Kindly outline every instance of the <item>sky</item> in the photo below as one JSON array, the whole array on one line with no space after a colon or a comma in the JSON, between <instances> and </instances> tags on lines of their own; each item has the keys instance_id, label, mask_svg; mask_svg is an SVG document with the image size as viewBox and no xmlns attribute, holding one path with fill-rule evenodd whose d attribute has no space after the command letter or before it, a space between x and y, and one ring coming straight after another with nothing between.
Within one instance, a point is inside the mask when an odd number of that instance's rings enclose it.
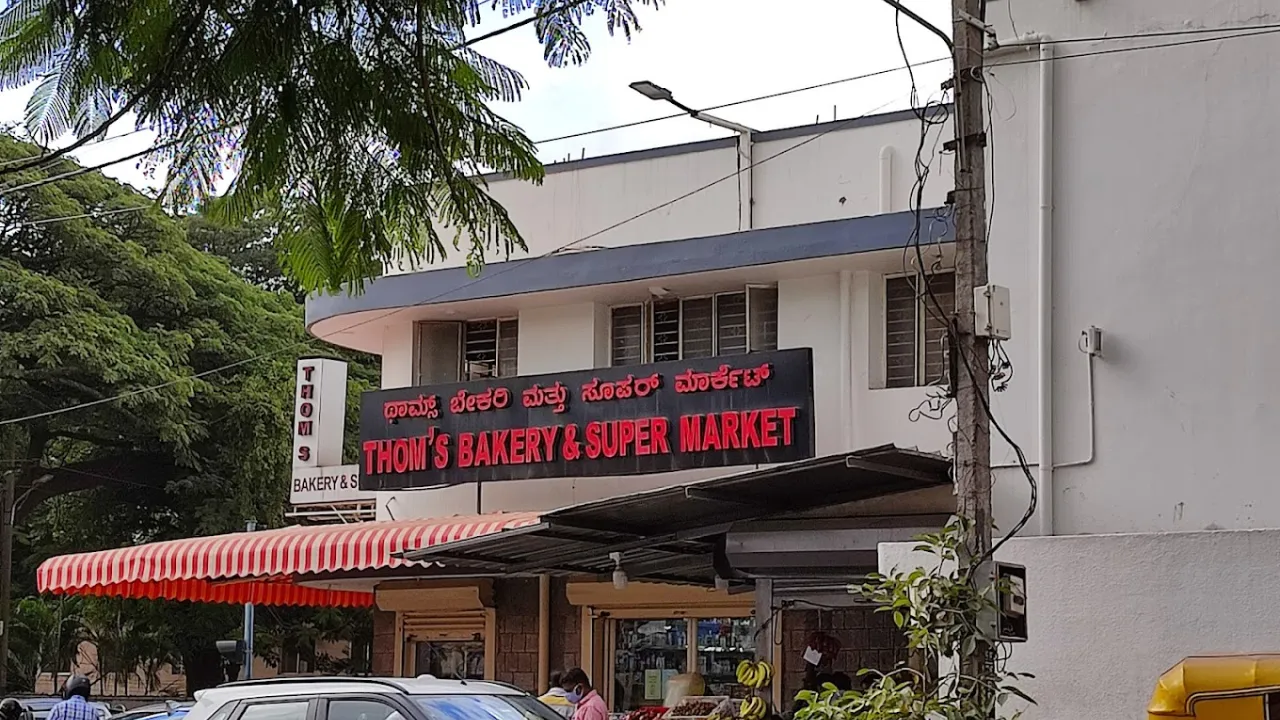
<instances>
[{"instance_id":1,"label":"sky","mask_svg":"<svg viewBox=\"0 0 1280 720\"><path fill-rule=\"evenodd\" d=\"M549 68L530 25L477 44L474 48L521 72L529 85L520 102L495 106L536 141L673 113L672 106L647 99L627 87L631 82L647 79L671 90L679 101L697 109L902 66L903 58L894 29L894 11L879 0L666 0L660 9L637 6L643 30L628 42L623 36L609 37L599 13L587 23L594 53L582 67ZM908 107L909 73L899 72L716 111L715 115L762 131ZM538 145L543 162L601 155L719 137L729 132L685 116L637 127ZM73 154L80 162L95 165L145 149L153 140L147 132L89 145ZM903 17L901 27L908 58L914 63L944 57L947 49L937 37ZM939 27L949 28L949 3L944 0L905 0L905 4ZM921 98L934 97L946 75L947 63L937 63L915 70ZM159 185L159 180L144 177L133 160L106 168L103 172L146 191ZM19 121L31 88L0 93L0 121ZM494 16L475 30L476 35L514 21ZM108 133L114 136L134 129L123 120Z\"/></svg>"}]
</instances>

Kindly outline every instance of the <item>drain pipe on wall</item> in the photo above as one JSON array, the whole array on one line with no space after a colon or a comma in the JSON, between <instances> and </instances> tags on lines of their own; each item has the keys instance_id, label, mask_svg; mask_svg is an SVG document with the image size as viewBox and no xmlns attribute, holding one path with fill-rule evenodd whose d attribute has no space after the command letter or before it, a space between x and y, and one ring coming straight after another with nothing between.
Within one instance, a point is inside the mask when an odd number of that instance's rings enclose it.
<instances>
[{"instance_id":1,"label":"drain pipe on wall","mask_svg":"<svg viewBox=\"0 0 1280 720\"><path fill-rule=\"evenodd\" d=\"M854 437L853 422L853 389L852 334L852 271L845 269L839 272L840 330L839 334L841 366L839 390L841 402L840 408L842 435L841 440L845 448L854 449L858 440Z\"/></svg>"},{"instance_id":2,"label":"drain pipe on wall","mask_svg":"<svg viewBox=\"0 0 1280 720\"><path fill-rule=\"evenodd\" d=\"M1038 260L1039 269L1038 284L1039 335L1038 340L1039 382L1039 468L1037 490L1040 531L1044 535L1054 535L1053 363L1053 216L1054 46L1042 37L1039 49L1039 96L1040 114L1038 148L1039 167Z\"/></svg>"},{"instance_id":3,"label":"drain pipe on wall","mask_svg":"<svg viewBox=\"0 0 1280 720\"><path fill-rule=\"evenodd\" d=\"M1037 518L1041 535L1054 535L1054 495L1053 370L1053 211L1054 47L1046 35L1032 33L988 48L988 57L1038 46L1039 94L1038 167L1037 262L1037 299L1038 321L1037 350L1038 372L1038 469L1036 477L1037 505ZM1091 409L1090 426L1093 421Z\"/></svg>"}]
</instances>

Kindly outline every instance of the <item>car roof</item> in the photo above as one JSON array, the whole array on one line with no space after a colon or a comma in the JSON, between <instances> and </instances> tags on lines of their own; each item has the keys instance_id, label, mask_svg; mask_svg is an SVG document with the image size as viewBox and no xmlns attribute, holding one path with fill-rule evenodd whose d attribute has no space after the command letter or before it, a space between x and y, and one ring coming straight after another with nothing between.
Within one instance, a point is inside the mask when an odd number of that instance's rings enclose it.
<instances>
[{"instance_id":1,"label":"car roof","mask_svg":"<svg viewBox=\"0 0 1280 720\"><path fill-rule=\"evenodd\" d=\"M340 677L279 678L233 682L196 693L196 707L221 706L227 702L240 699L357 693L413 695L471 695L516 696L527 694L516 687L494 682L469 680L444 680L428 676L414 678L362 678Z\"/></svg>"},{"instance_id":2,"label":"car roof","mask_svg":"<svg viewBox=\"0 0 1280 720\"><path fill-rule=\"evenodd\" d=\"M27 708L32 709L38 708L42 709L51 708L62 701L61 697L35 696L31 697L17 697L16 699ZM107 704L97 701L89 701L89 704L96 707L107 707Z\"/></svg>"}]
</instances>

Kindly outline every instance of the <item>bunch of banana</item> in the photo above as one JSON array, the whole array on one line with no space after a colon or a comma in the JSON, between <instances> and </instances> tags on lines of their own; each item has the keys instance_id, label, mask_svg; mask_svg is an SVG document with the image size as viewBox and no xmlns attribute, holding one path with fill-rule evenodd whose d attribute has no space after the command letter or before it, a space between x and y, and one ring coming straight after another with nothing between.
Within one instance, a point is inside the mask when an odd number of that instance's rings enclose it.
<instances>
[{"instance_id":1,"label":"bunch of banana","mask_svg":"<svg viewBox=\"0 0 1280 720\"><path fill-rule=\"evenodd\" d=\"M767 708L764 700L758 696L755 696L742 700L739 710L739 715L742 720L763 720L767 712Z\"/></svg>"},{"instance_id":2,"label":"bunch of banana","mask_svg":"<svg viewBox=\"0 0 1280 720\"><path fill-rule=\"evenodd\" d=\"M737 667L736 676L739 683L756 690L769 686L773 678L774 671L770 663L764 660L752 661L743 659Z\"/></svg>"}]
</instances>

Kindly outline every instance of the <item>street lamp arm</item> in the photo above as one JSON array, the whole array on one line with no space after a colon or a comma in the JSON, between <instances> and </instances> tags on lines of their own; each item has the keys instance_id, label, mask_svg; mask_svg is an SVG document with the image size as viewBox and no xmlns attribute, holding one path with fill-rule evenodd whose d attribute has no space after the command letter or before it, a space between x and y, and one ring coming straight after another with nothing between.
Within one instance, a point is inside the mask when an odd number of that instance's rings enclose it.
<instances>
[{"instance_id":1,"label":"street lamp arm","mask_svg":"<svg viewBox=\"0 0 1280 720\"><path fill-rule=\"evenodd\" d=\"M918 14L903 5L897 0L882 0L897 11L907 16L921 26L938 36L947 45L948 49L954 52L954 44L951 38L943 31L926 20Z\"/></svg>"},{"instance_id":2,"label":"street lamp arm","mask_svg":"<svg viewBox=\"0 0 1280 720\"><path fill-rule=\"evenodd\" d=\"M730 121L699 111L694 110L689 112L693 118L710 124L719 127L740 133L751 134L756 132L755 130L746 126Z\"/></svg>"}]
</instances>

